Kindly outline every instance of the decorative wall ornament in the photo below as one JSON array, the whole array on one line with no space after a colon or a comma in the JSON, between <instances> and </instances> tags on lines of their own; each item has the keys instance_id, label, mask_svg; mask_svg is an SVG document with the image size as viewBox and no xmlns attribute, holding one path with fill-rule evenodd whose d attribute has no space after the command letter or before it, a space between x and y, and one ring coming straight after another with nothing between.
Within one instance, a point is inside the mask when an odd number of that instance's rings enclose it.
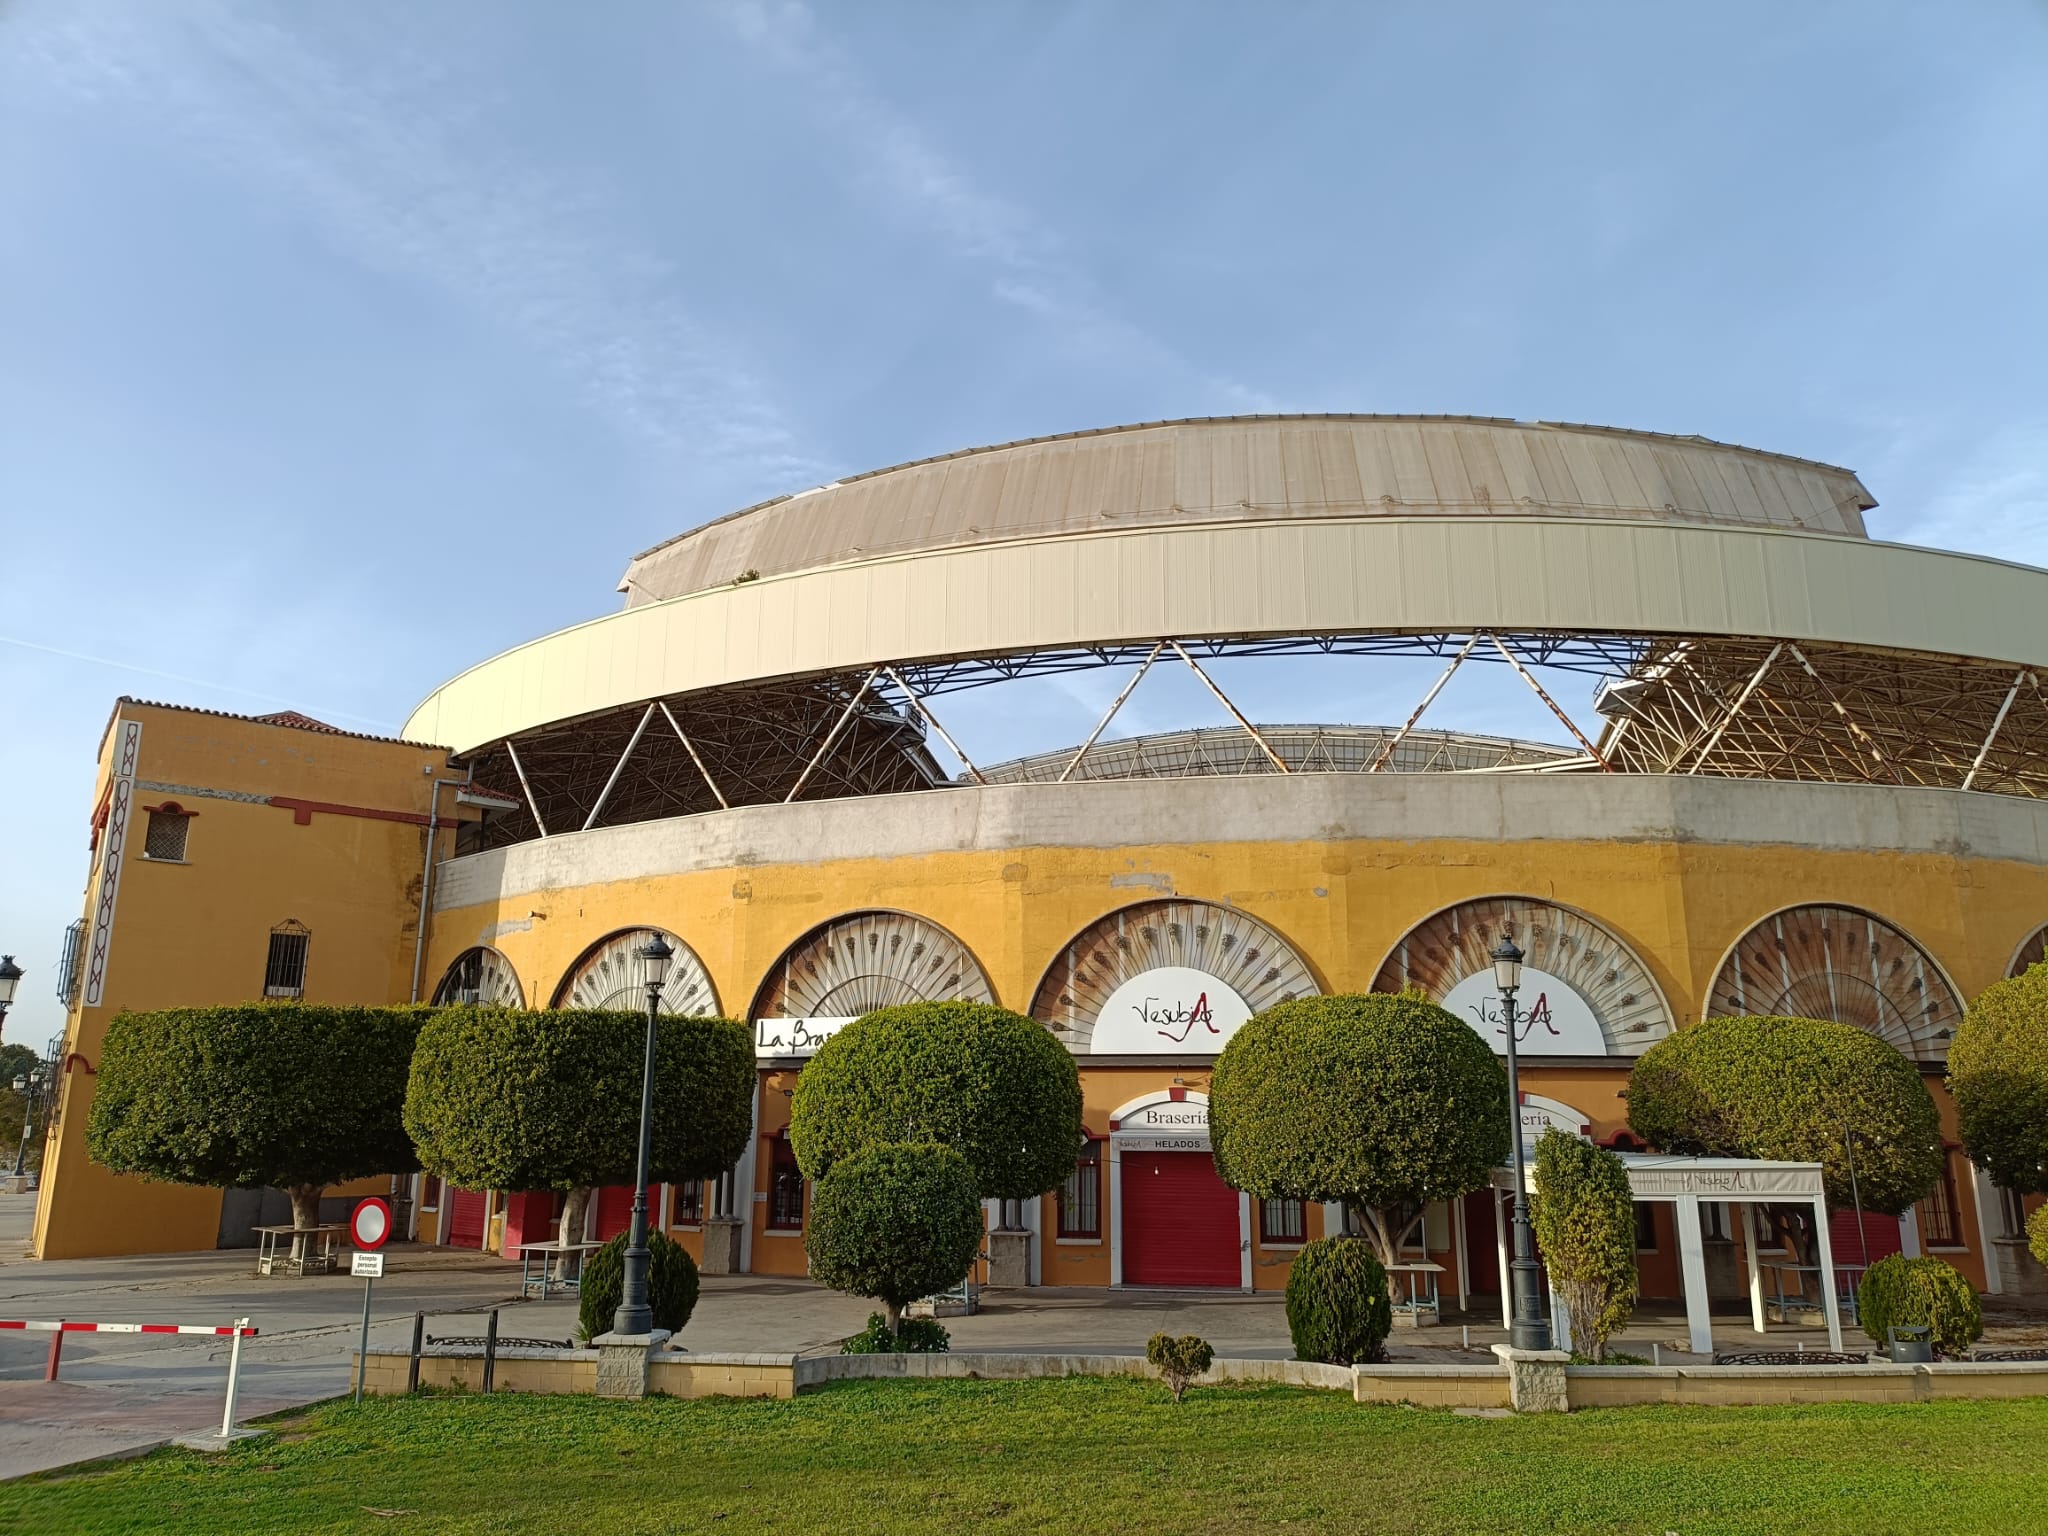
<instances>
[{"instance_id":1,"label":"decorative wall ornament","mask_svg":"<svg viewBox=\"0 0 2048 1536\"><path fill-rule=\"evenodd\" d=\"M994 991L980 965L960 941L930 921L904 912L874 910L845 915L811 930L788 949L759 989L753 1010L757 1055L771 1057L808 1055L838 1027L878 1008L928 1001L994 1002Z\"/></svg>"},{"instance_id":2,"label":"decorative wall ornament","mask_svg":"<svg viewBox=\"0 0 2048 1536\"><path fill-rule=\"evenodd\" d=\"M555 990L551 1006L558 1008L635 1010L646 1008L646 991L641 978L642 964L637 952L658 931L674 952L660 999L661 1012L686 1016L712 1016L718 1013L717 993L706 968L692 948L672 932L650 926L617 931L595 942L574 963Z\"/></svg>"},{"instance_id":3,"label":"decorative wall ornament","mask_svg":"<svg viewBox=\"0 0 2048 1536\"><path fill-rule=\"evenodd\" d=\"M1171 899L1142 903L1107 914L1077 935L1058 955L1038 986L1030 1011L1078 1054L1206 1055L1218 1053L1232 1033L1252 1016L1277 1003L1322 992L1304 960L1275 930L1242 911L1201 901Z\"/></svg>"},{"instance_id":4,"label":"decorative wall ornament","mask_svg":"<svg viewBox=\"0 0 2048 1536\"><path fill-rule=\"evenodd\" d=\"M1506 1052L1500 1005L1489 954L1505 933L1525 952L1523 979L1518 996L1517 1049L1531 1055L1638 1055L1671 1031L1674 1017L1648 968L1623 941L1583 913L1532 898L1505 896L1473 900L1442 910L1411 929L1384 961L1372 985L1377 993L1418 989L1472 1025L1498 1052Z\"/></svg>"},{"instance_id":5,"label":"decorative wall ornament","mask_svg":"<svg viewBox=\"0 0 2048 1536\"><path fill-rule=\"evenodd\" d=\"M91 930L82 1000L83 1006L96 1007L102 1003L126 839L134 797L142 722L130 720L121 722L120 736L115 748L107 818L103 838L100 879Z\"/></svg>"},{"instance_id":6,"label":"decorative wall ornament","mask_svg":"<svg viewBox=\"0 0 2048 1536\"><path fill-rule=\"evenodd\" d=\"M511 962L496 950L483 945L461 952L451 963L433 994L432 1002L438 1006L467 1002L483 1006L523 1008L525 1004L523 989Z\"/></svg>"},{"instance_id":7,"label":"decorative wall ornament","mask_svg":"<svg viewBox=\"0 0 2048 1536\"><path fill-rule=\"evenodd\" d=\"M1843 906L1805 905L1781 910L1752 927L1724 957L1709 993L1707 1016L1774 1015L1829 1019L1862 1028L1888 1041L1911 1059L1940 1062L1963 1011L1958 994L1926 952L1902 930L1868 912Z\"/></svg>"}]
</instances>

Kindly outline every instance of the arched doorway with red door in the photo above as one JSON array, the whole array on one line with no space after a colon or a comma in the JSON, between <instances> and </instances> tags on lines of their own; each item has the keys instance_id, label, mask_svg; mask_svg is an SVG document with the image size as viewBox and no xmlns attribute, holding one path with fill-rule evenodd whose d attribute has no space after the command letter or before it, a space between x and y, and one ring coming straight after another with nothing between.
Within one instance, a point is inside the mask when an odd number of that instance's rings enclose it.
<instances>
[{"instance_id":1,"label":"arched doorway with red door","mask_svg":"<svg viewBox=\"0 0 2048 1536\"><path fill-rule=\"evenodd\" d=\"M1216 1171L1209 1146L1207 1097L1178 1085L1129 1102L1110 1121L1111 1285L1251 1290L1252 1266L1249 1198L1226 1185Z\"/></svg>"}]
</instances>

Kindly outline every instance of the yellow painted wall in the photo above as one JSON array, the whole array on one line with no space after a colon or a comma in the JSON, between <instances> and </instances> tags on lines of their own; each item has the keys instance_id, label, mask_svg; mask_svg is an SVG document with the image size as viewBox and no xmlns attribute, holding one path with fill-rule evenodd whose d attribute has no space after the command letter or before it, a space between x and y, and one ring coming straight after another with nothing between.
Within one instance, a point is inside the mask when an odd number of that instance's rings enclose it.
<instances>
[{"instance_id":1,"label":"yellow painted wall","mask_svg":"<svg viewBox=\"0 0 2048 1536\"><path fill-rule=\"evenodd\" d=\"M1456 902L1509 893L1537 897L1581 909L1627 942L1649 967L1681 1026L1697 1020L1724 954L1759 919L1790 904L1836 903L1874 910L1927 948L1966 1000L2002 976L2016 945L2048 917L2048 869L2012 861L1775 845L1445 840L1189 844L929 853L918 857L744 866L545 890L438 914L429 931L429 986L460 951L486 938L513 963L529 998L549 998L588 945L618 929L656 923L682 936L708 968L726 1014L745 1017L758 987L787 947L819 923L864 908L897 908L931 919L957 936L986 968L1000 1004L1025 1011L1045 970L1078 931L1110 911L1166 893L1230 904L1268 922L1302 954L1326 991L1366 991L1393 945L1423 918ZM1626 1061L1607 1065L1526 1067L1523 1088L1579 1107L1602 1139L1626 1127ZM1089 1129L1102 1134L1116 1105L1170 1083L1177 1066L1165 1057L1155 1068L1083 1068ZM1108 1241L1099 1246L1044 1244L1042 1273L1047 1283L1107 1284ZM752 1204L754 1270L796 1276L805 1271L800 1238L766 1232L764 1204ZM787 1123L786 1073L765 1076L760 1132L769 1137ZM1964 1235L1977 1246L1975 1193L1967 1176L1957 1181ZM1259 1287L1284 1286L1285 1266L1259 1248L1253 1270ZM1981 1285L1980 1254L1944 1253ZM1937 1076L1928 1077L1952 1137L1954 1116ZM756 1190L766 1190L765 1141L758 1145ZM1049 1198L1040 1231L1056 1230ZM1199 1087L1204 1067L1178 1069Z\"/></svg>"},{"instance_id":2,"label":"yellow painted wall","mask_svg":"<svg viewBox=\"0 0 2048 1536\"><path fill-rule=\"evenodd\" d=\"M435 777L446 776L445 754L434 748L270 725L244 719L123 701L114 720L143 722L134 795L101 1007L74 1009L67 1028L71 1067L64 1074L35 1227L35 1251L47 1258L214 1248L218 1232L221 1192L114 1175L90 1161L83 1145L94 1077L107 1024L118 1011L219 1004L261 998L270 930L290 917L310 929L305 997L313 1002L383 1004L408 997L423 857L424 825L318 810L301 826L293 809L188 792L198 788L242 796L272 796L425 816ZM170 801L193 813L184 863L154 863L142 857L147 820L141 809ZM106 784L115 729L109 729L95 796ZM455 815L452 792L442 792L443 820ZM451 851L452 833L442 833L441 853ZM84 910L91 915L97 875Z\"/></svg>"}]
</instances>

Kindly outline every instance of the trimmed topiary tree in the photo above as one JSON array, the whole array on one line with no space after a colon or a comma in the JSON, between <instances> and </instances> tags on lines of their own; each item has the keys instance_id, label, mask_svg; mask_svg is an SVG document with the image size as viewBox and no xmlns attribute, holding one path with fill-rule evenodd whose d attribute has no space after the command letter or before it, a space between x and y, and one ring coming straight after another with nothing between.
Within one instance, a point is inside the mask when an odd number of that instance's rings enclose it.
<instances>
[{"instance_id":1,"label":"trimmed topiary tree","mask_svg":"<svg viewBox=\"0 0 2048 1536\"><path fill-rule=\"evenodd\" d=\"M1286 1287L1286 1312L1297 1359L1344 1365L1384 1360L1384 1342L1393 1324L1387 1272L1364 1240L1347 1237L1333 1237L1306 1244L1295 1256Z\"/></svg>"},{"instance_id":2,"label":"trimmed topiary tree","mask_svg":"<svg viewBox=\"0 0 2048 1536\"><path fill-rule=\"evenodd\" d=\"M966 1276L979 1251L983 1233L982 1212L972 1173L965 1158L951 1148L927 1144L883 1143L841 1157L816 1184L805 1242L812 1278L829 1287L883 1302L889 1332L900 1335L903 1308L911 1301L952 1288Z\"/></svg>"},{"instance_id":3,"label":"trimmed topiary tree","mask_svg":"<svg viewBox=\"0 0 2048 1536\"><path fill-rule=\"evenodd\" d=\"M404 1124L416 1145L421 1166L460 1187L514 1191L556 1190L568 1193L559 1230L564 1241L580 1237L590 1188L632 1181L636 1173L646 1018L641 1012L588 1010L519 1010L472 1006L442 1009L421 1032L405 1097ZM650 1183L716 1176L733 1165L746 1149L751 1131L755 1070L750 1031L735 1020L664 1015L657 1022Z\"/></svg>"},{"instance_id":4,"label":"trimmed topiary tree","mask_svg":"<svg viewBox=\"0 0 2048 1536\"><path fill-rule=\"evenodd\" d=\"M1563 1298L1569 1315L1572 1348L1596 1364L1603 1362L1609 1337L1626 1324L1639 1291L1635 1249L1634 1207L1625 1165L1615 1154L1551 1127L1537 1142L1530 1222L1553 1288Z\"/></svg>"},{"instance_id":5,"label":"trimmed topiary tree","mask_svg":"<svg viewBox=\"0 0 2048 1536\"><path fill-rule=\"evenodd\" d=\"M806 1177L821 1181L840 1159L879 1144L934 1143L953 1148L966 1160L981 1198L1028 1199L1054 1190L1072 1173L1082 1136L1080 1089L1075 1061L1043 1025L1002 1008L964 1002L933 1002L874 1010L829 1037L802 1070L791 1103L790 1145Z\"/></svg>"},{"instance_id":6,"label":"trimmed topiary tree","mask_svg":"<svg viewBox=\"0 0 2048 1536\"><path fill-rule=\"evenodd\" d=\"M1510 1121L1504 1066L1474 1030L1442 1008L1417 996L1370 994L1307 998L1278 1004L1250 1020L1228 1041L1215 1066L1210 1089L1210 1135L1216 1166L1227 1183L1256 1197L1346 1202L1360 1213L1381 1264L1392 1264L1401 1234L1427 1203L1479 1189L1509 1151Z\"/></svg>"},{"instance_id":7,"label":"trimmed topiary tree","mask_svg":"<svg viewBox=\"0 0 2048 1536\"><path fill-rule=\"evenodd\" d=\"M1188 1386L1210 1368L1214 1358L1213 1347L1199 1335L1173 1336L1159 1331L1148 1340L1145 1359L1160 1372L1162 1381L1169 1387L1176 1405L1180 1403Z\"/></svg>"},{"instance_id":8,"label":"trimmed topiary tree","mask_svg":"<svg viewBox=\"0 0 2048 1536\"><path fill-rule=\"evenodd\" d=\"M2000 1186L2025 1193L2048 1192L2048 962L1987 988L1968 1008L1948 1052L1948 1082L1956 1107L1962 1141L1970 1158Z\"/></svg>"},{"instance_id":9,"label":"trimmed topiary tree","mask_svg":"<svg viewBox=\"0 0 2048 1536\"><path fill-rule=\"evenodd\" d=\"M2048 1267L2048 1204L2044 1204L2033 1211L2027 1220L2025 1228L2028 1238L2030 1250L2038 1262Z\"/></svg>"},{"instance_id":10,"label":"trimmed topiary tree","mask_svg":"<svg viewBox=\"0 0 2048 1536\"><path fill-rule=\"evenodd\" d=\"M1961 1354L1983 1335L1980 1300L1967 1279L1946 1262L1929 1257L1909 1259L1896 1253L1876 1262L1866 1273L1857 1291L1858 1316L1865 1333L1878 1344L1887 1344L1892 1326L1925 1325L1930 1328L1930 1340L1938 1354Z\"/></svg>"},{"instance_id":11,"label":"trimmed topiary tree","mask_svg":"<svg viewBox=\"0 0 2048 1536\"><path fill-rule=\"evenodd\" d=\"M700 1286L698 1267L686 1249L658 1230L649 1229L648 1297L654 1327L676 1333L684 1328L699 1298ZM610 1331L623 1294L624 1255L629 1233L619 1233L590 1255L583 1269L579 1283L578 1338L587 1341Z\"/></svg>"},{"instance_id":12,"label":"trimmed topiary tree","mask_svg":"<svg viewBox=\"0 0 2048 1536\"><path fill-rule=\"evenodd\" d=\"M87 1153L106 1168L163 1181L227 1188L279 1187L290 1195L297 1229L318 1226L320 1194L327 1186L377 1174L408 1172L419 1166L402 1118L409 1061L428 1009L351 1007L277 1002L117 1014L107 1027L86 1132ZM293 1257L303 1257L306 1237L295 1238Z\"/></svg>"},{"instance_id":13,"label":"trimmed topiary tree","mask_svg":"<svg viewBox=\"0 0 2048 1536\"><path fill-rule=\"evenodd\" d=\"M1639 1059L1630 1076L1628 1119L1635 1133L1667 1153L1816 1162L1823 1165L1826 1198L1831 1207L1848 1208L1853 1201L1845 1135L1855 1132L1856 1193L1865 1209L1898 1216L1929 1192L1941 1177L1945 1156L1936 1106L1917 1068L1886 1041L1852 1026L1811 1018L1733 1017L1706 1020L1658 1042ZM1808 1265L1816 1262L1817 1241L1804 1206L1772 1206L1772 1224Z\"/></svg>"}]
</instances>

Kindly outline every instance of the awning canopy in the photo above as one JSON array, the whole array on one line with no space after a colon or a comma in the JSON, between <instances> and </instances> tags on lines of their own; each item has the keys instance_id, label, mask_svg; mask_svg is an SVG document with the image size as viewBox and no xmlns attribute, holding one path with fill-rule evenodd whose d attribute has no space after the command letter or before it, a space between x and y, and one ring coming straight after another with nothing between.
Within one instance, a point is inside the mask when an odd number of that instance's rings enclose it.
<instances>
[{"instance_id":1,"label":"awning canopy","mask_svg":"<svg viewBox=\"0 0 2048 1536\"><path fill-rule=\"evenodd\" d=\"M1685 1195L1720 1202L1810 1202L1824 1197L1822 1164L1719 1157L1693 1157L1653 1153L1617 1152L1628 1172L1632 1197L1639 1200L1674 1200ZM1496 1168L1491 1177L1492 1188L1513 1192L1512 1168ZM1527 1170L1531 1191L1538 1186L1533 1160Z\"/></svg>"}]
</instances>

